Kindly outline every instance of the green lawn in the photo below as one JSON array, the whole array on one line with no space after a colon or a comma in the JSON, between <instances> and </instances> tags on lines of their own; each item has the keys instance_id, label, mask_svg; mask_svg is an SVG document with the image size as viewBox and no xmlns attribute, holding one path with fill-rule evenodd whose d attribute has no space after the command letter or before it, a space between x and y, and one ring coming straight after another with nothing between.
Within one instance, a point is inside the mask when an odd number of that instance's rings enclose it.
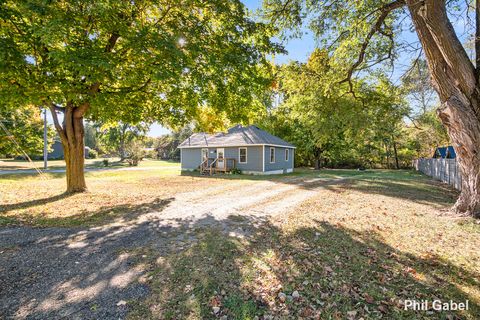
<instances>
[{"instance_id":1,"label":"green lawn","mask_svg":"<svg viewBox=\"0 0 480 320\"><path fill-rule=\"evenodd\" d=\"M9 159L0 159L0 170L16 170L35 169L35 167L43 170L44 161L31 161L33 162L19 160ZM162 167L166 166L173 167L178 167L179 163L172 161L155 160L149 159L145 159L144 161L140 162L139 167ZM105 168L103 158L98 158L96 159L85 159L85 168ZM48 169L65 169L65 160L48 160ZM127 162L120 162L118 158L106 158L109 162L109 168L129 167Z\"/></svg>"},{"instance_id":2,"label":"green lawn","mask_svg":"<svg viewBox=\"0 0 480 320\"><path fill-rule=\"evenodd\" d=\"M64 174L48 174L46 180L34 175L11 175L0 178L0 217L2 224L27 224L37 226L85 226L102 224L120 218L127 219L154 211L162 211L166 204L164 200L175 201L181 193L206 190L199 200L222 199L222 195L235 191L239 193L239 199L257 195L241 191L268 182L268 188L291 186L295 189L258 203L260 207L280 202L292 192L309 195L300 204L277 216L262 219L254 214L258 208L246 208L242 215L229 217L227 223L240 227L243 233L226 232L220 225L192 225L176 230L175 237L186 237L178 247L172 247L169 254L160 253L155 246L139 248L129 254L136 256L138 264L150 271L144 280L151 289L149 296L139 302L128 302L132 309L128 316L133 319L254 319L258 317L281 319L430 319L480 318L480 224L473 219L456 217L448 213L448 208L454 203L457 192L420 174L410 171L376 170L371 171L298 169L295 173L283 176L220 175L213 177L200 177L197 173L181 174L177 164L168 168L159 165L151 170L127 171L96 171L87 173L88 194L64 195ZM469 300L470 310L445 313L404 311L403 304L406 299L431 300L435 298L460 302Z\"/></svg>"}]
</instances>

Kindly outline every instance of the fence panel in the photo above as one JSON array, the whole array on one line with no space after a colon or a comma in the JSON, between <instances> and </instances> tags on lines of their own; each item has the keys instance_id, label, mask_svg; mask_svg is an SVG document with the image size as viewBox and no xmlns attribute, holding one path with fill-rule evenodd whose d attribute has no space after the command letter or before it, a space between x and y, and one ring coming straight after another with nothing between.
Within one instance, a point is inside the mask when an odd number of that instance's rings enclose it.
<instances>
[{"instance_id":1,"label":"fence panel","mask_svg":"<svg viewBox=\"0 0 480 320\"><path fill-rule=\"evenodd\" d=\"M460 173L458 165L456 159L443 159L425 158L421 158L413 161L413 166L416 170L421 172L436 179L448 184L461 191L462 182Z\"/></svg>"}]
</instances>

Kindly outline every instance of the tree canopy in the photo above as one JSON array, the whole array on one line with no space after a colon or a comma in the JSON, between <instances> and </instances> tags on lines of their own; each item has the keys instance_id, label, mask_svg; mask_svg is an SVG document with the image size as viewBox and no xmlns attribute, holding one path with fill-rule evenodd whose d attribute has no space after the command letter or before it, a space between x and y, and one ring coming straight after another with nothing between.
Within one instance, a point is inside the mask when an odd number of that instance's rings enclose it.
<instances>
[{"instance_id":1,"label":"tree canopy","mask_svg":"<svg viewBox=\"0 0 480 320\"><path fill-rule=\"evenodd\" d=\"M143 121L155 121L172 125L185 122L196 117L204 106L225 112L234 121L245 119L249 109L262 106L254 102L261 98L272 80L267 55L280 51L279 46L271 42L271 31L269 26L250 19L244 5L238 0L219 0L153 1L149 0L129 1L88 0L46 2L41 0L15 1L1 1L0 9L0 95L4 101L50 107L64 149L67 171L67 190L73 192L86 190L83 168L83 117L108 122L139 123ZM63 124L56 114L56 110L63 113Z\"/></svg>"},{"instance_id":2,"label":"tree canopy","mask_svg":"<svg viewBox=\"0 0 480 320\"><path fill-rule=\"evenodd\" d=\"M31 105L16 107L0 104L0 155L18 156L31 155L42 155L44 144L43 137L44 125L41 116L41 110ZM54 131L50 126L47 130L48 138L48 144L50 144L54 135Z\"/></svg>"},{"instance_id":3,"label":"tree canopy","mask_svg":"<svg viewBox=\"0 0 480 320\"><path fill-rule=\"evenodd\" d=\"M251 21L241 1L117 1L62 1L48 2L36 0L23 1L3 1L0 10L0 38L2 49L0 64L0 92L2 99L21 100L40 105L53 103L61 107L67 104L80 105L87 100L91 104L88 111L92 119L137 122L145 118L154 118L159 121L172 122L195 116L199 107L205 104L218 109L225 109L232 118L241 118L245 109L251 105L253 100L270 81L266 54L275 52L278 48L270 42L270 32L268 26Z\"/></svg>"},{"instance_id":4,"label":"tree canopy","mask_svg":"<svg viewBox=\"0 0 480 320\"><path fill-rule=\"evenodd\" d=\"M314 163L318 168L321 162L330 166L371 166L385 164L385 148L392 148L398 137L398 133L403 123L403 117L408 110L399 89L394 86L383 77L366 79L353 83L363 97L361 101L345 93L348 88L347 84L337 85L337 74L326 51L316 49L306 63L293 62L278 69L278 91L281 103L264 118L264 125L273 132L295 143L297 147L297 163L308 165Z\"/></svg>"}]
</instances>

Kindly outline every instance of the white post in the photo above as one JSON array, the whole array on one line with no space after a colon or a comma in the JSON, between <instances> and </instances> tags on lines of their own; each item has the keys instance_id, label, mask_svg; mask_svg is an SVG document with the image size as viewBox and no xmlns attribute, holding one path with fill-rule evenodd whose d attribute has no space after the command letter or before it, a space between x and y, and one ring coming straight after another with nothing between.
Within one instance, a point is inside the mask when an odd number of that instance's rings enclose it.
<instances>
[{"instance_id":1,"label":"white post","mask_svg":"<svg viewBox=\"0 0 480 320\"><path fill-rule=\"evenodd\" d=\"M43 152L44 160L44 169L47 169L48 165L48 153L47 134L47 110L48 109L44 108L44 136L43 134L44 142L44 148Z\"/></svg>"}]
</instances>

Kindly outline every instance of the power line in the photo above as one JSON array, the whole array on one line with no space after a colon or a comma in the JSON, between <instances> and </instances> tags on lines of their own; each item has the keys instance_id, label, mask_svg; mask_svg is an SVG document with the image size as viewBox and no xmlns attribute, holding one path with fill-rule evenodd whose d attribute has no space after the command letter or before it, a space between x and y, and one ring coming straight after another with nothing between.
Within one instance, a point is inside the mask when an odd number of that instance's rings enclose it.
<instances>
[{"instance_id":1,"label":"power line","mask_svg":"<svg viewBox=\"0 0 480 320\"><path fill-rule=\"evenodd\" d=\"M27 159L29 161L40 176L41 178L46 179L46 178L43 172L39 169L28 155L23 149L20 145L15 139L13 135L5 126L1 120L0 122L0 128L2 128L5 132L7 136L14 144L17 149L17 151L20 151Z\"/></svg>"}]
</instances>

